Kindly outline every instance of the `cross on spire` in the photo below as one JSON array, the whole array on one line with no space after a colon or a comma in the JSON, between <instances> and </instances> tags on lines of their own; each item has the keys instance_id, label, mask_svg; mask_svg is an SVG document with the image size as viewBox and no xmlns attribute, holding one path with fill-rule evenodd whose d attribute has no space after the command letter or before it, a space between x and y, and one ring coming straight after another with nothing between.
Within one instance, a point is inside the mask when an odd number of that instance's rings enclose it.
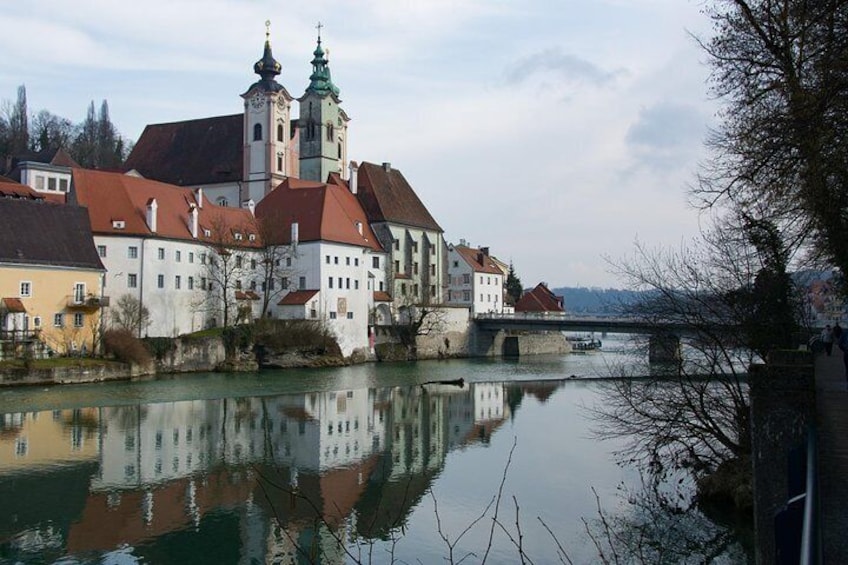
<instances>
[{"instance_id":1,"label":"cross on spire","mask_svg":"<svg viewBox=\"0 0 848 565\"><path fill-rule=\"evenodd\" d=\"M316 26L316 28L318 31L318 40L320 44L321 30L324 27L322 23L319 21Z\"/></svg>"},{"instance_id":2,"label":"cross on spire","mask_svg":"<svg viewBox=\"0 0 848 565\"><path fill-rule=\"evenodd\" d=\"M266 39L269 39L270 35L270 27L271 23L270 20L266 20L265 24L266 26Z\"/></svg>"}]
</instances>

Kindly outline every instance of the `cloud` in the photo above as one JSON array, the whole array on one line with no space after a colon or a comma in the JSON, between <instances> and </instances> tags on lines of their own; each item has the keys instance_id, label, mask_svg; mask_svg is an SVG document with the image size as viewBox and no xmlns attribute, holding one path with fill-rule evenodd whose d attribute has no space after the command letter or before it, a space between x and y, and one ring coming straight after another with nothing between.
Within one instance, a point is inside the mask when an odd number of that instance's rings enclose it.
<instances>
[{"instance_id":1,"label":"cloud","mask_svg":"<svg viewBox=\"0 0 848 565\"><path fill-rule=\"evenodd\" d=\"M641 110L637 120L627 131L625 141L631 153L639 163L652 169L666 170L676 168L691 161L693 148L699 148L705 135L707 121L699 109L691 105L675 103L660 103Z\"/></svg>"},{"instance_id":2,"label":"cloud","mask_svg":"<svg viewBox=\"0 0 848 565\"><path fill-rule=\"evenodd\" d=\"M546 49L523 58L510 65L506 72L506 81L510 84L517 85L541 78L545 82L552 78L557 82L569 84L586 83L597 86L605 86L613 82L620 76L627 73L622 69L606 70L587 60L572 54L564 53L557 47Z\"/></svg>"}]
</instances>

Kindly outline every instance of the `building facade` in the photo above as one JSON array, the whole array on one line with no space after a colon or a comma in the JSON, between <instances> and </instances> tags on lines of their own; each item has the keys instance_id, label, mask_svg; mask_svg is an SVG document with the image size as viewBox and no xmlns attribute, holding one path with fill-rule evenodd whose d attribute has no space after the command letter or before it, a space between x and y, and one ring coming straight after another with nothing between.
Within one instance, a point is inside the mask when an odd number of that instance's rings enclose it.
<instances>
[{"instance_id":1,"label":"building facade","mask_svg":"<svg viewBox=\"0 0 848 565\"><path fill-rule=\"evenodd\" d=\"M449 283L448 300L451 304L470 307L472 315L487 313L501 314L504 310L504 290L505 276L500 268L490 255L488 247L476 248L469 247L462 242L458 245L448 245L448 261Z\"/></svg>"}]
</instances>

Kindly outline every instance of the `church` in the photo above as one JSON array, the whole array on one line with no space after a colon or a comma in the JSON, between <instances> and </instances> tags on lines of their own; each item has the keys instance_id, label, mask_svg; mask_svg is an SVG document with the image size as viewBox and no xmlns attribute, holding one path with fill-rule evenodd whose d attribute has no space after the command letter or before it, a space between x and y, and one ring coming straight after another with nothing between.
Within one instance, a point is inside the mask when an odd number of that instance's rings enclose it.
<instances>
[{"instance_id":1,"label":"church","mask_svg":"<svg viewBox=\"0 0 848 565\"><path fill-rule=\"evenodd\" d=\"M282 66L273 56L268 28L262 57L252 67L258 78L242 95L243 113L147 126L126 161L125 169L142 177L180 186L202 187L207 198L216 205L241 207L252 201L255 205L288 177L324 183L332 172L346 178L348 154L347 141L349 118L341 106L338 87L333 83L326 53L322 45L319 23L319 32L308 85L300 98L296 99L277 80ZM300 116L292 119L292 105L296 100Z\"/></svg>"}]
</instances>

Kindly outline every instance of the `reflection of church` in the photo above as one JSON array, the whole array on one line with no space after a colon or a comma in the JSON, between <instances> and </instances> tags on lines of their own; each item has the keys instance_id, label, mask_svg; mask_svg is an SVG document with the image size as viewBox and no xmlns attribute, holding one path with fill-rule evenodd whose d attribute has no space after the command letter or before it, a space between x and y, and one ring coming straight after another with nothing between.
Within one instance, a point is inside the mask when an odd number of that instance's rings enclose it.
<instances>
[{"instance_id":1,"label":"reflection of church","mask_svg":"<svg viewBox=\"0 0 848 565\"><path fill-rule=\"evenodd\" d=\"M239 560L249 556L263 563L293 555L297 547L317 543L327 562L344 561L335 539L356 536L369 540L387 533L415 507L441 469L449 450L483 440L509 416L503 384L472 384L466 387L397 387L389 389L361 389L266 397L185 401L51 413L3 416L9 425L0 440L0 494L11 477L48 468L41 480L49 493L53 472L61 483L70 468L52 463L77 458L84 471L62 498L76 508L63 510L78 517L57 531L54 519L0 524L0 541L27 529L40 540L48 533L40 529L50 522L56 546L71 554L111 550L124 542L136 547L137 553L177 550L178 539L191 544L192 536L224 535L210 544L231 543L242 550ZM226 532L212 533L222 511L235 520ZM3 501L12 512L28 503L12 494ZM36 461L12 451L26 441L29 454L39 453ZM50 504L37 509L49 515Z\"/></svg>"}]
</instances>

